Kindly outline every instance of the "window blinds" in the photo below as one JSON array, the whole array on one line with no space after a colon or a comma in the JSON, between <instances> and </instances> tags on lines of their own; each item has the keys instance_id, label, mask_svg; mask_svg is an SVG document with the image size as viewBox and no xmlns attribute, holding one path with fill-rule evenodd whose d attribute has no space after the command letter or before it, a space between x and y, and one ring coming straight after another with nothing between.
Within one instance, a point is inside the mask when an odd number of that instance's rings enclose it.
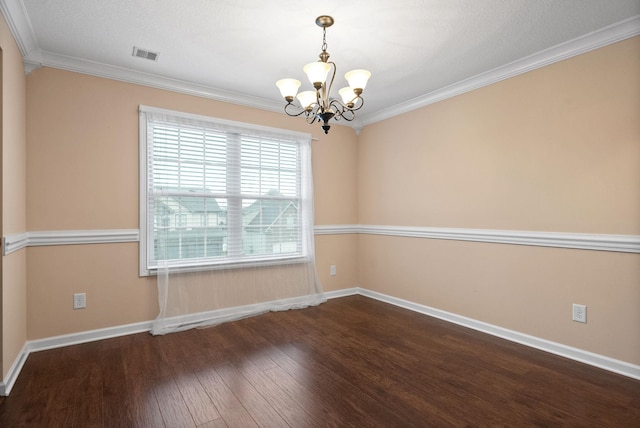
<instances>
[{"instance_id":1,"label":"window blinds","mask_svg":"<svg viewBox=\"0 0 640 428\"><path fill-rule=\"evenodd\" d=\"M278 262L306 256L304 227L312 227L304 217L312 215L304 199L311 199L310 182L310 144L309 135L140 106L141 172L141 231L144 235L144 266L146 271L153 270L161 259L178 266L225 265L237 263Z\"/></svg>"}]
</instances>

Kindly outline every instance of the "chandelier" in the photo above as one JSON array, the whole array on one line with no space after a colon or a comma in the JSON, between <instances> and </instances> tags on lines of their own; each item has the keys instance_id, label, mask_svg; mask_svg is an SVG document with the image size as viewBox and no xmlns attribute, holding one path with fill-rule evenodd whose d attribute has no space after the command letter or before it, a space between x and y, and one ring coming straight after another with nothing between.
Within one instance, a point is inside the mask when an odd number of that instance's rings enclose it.
<instances>
[{"instance_id":1,"label":"chandelier","mask_svg":"<svg viewBox=\"0 0 640 428\"><path fill-rule=\"evenodd\" d=\"M315 90L304 91L297 94L301 81L290 78L278 80L276 84L287 103L284 108L285 114L295 117L303 115L308 123L312 124L317 121L323 123L322 127L326 135L330 128L329 119L352 121L355 117L355 112L363 106L364 101L361 95L371 74L368 70L359 69L350 71L344 75L349 85L338 91L342 101L330 96L336 73L336 64L329 60L330 55L327 51L326 34L326 29L334 24L334 19L330 16L323 15L318 17L315 22L323 29L323 36L322 51L319 55L319 61L310 63L302 68ZM330 80L326 80L331 72ZM293 103L297 97L298 103Z\"/></svg>"}]
</instances>

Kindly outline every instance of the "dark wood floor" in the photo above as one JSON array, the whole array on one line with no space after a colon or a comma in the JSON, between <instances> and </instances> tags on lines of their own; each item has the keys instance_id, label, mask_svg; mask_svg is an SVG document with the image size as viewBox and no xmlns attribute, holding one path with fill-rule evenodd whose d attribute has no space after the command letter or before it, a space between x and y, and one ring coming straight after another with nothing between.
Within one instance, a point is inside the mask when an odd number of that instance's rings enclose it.
<instances>
[{"instance_id":1,"label":"dark wood floor","mask_svg":"<svg viewBox=\"0 0 640 428\"><path fill-rule=\"evenodd\" d=\"M264 427L336 427L551 426L640 427L640 382L363 297L355 296L333 300L314 308L263 315L211 328L155 337L145 333L30 354L10 396L0 402L0 427Z\"/></svg>"}]
</instances>

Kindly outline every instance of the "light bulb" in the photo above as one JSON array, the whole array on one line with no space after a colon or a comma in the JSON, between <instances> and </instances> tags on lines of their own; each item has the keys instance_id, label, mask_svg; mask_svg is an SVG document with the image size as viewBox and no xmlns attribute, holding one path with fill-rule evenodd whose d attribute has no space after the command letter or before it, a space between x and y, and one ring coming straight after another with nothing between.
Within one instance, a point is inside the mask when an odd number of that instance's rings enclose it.
<instances>
[{"instance_id":1,"label":"light bulb","mask_svg":"<svg viewBox=\"0 0 640 428\"><path fill-rule=\"evenodd\" d=\"M369 71L360 69L350 71L345 74L345 78L348 82L350 87L355 91L357 89L363 90L365 87L369 78L371 77L371 73Z\"/></svg>"},{"instance_id":2,"label":"light bulb","mask_svg":"<svg viewBox=\"0 0 640 428\"><path fill-rule=\"evenodd\" d=\"M280 91L282 96L289 102L293 101L294 97L295 97L299 87L301 86L301 82L295 79L290 78L286 78L277 81L276 84Z\"/></svg>"},{"instance_id":3,"label":"light bulb","mask_svg":"<svg viewBox=\"0 0 640 428\"><path fill-rule=\"evenodd\" d=\"M302 108L306 109L313 105L313 104L317 103L317 98L316 91L303 91L298 94L297 97L302 107Z\"/></svg>"},{"instance_id":4,"label":"light bulb","mask_svg":"<svg viewBox=\"0 0 640 428\"><path fill-rule=\"evenodd\" d=\"M352 104L354 99L356 98L356 95L351 87L342 87L338 92L342 99L345 105Z\"/></svg>"},{"instance_id":5,"label":"light bulb","mask_svg":"<svg viewBox=\"0 0 640 428\"><path fill-rule=\"evenodd\" d=\"M303 67L303 70L307 76L311 84L318 89L318 83L320 86L325 83L326 79L331 67L328 63L319 61L317 62L309 63Z\"/></svg>"}]
</instances>

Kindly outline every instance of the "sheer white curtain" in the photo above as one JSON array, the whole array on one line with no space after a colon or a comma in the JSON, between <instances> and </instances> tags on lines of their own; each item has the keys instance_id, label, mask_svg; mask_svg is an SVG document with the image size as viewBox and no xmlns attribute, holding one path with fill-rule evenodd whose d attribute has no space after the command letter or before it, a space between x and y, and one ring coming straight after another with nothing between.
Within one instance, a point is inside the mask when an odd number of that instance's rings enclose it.
<instances>
[{"instance_id":1,"label":"sheer white curtain","mask_svg":"<svg viewBox=\"0 0 640 428\"><path fill-rule=\"evenodd\" d=\"M145 169L144 208L146 212L145 257L140 256L150 273L156 271L160 312L150 331L155 335L217 324L267 312L308 307L326 301L316 272L313 225L313 195L310 135L149 108L141 106L141 138L147 144L143 153Z\"/></svg>"},{"instance_id":2,"label":"sheer white curtain","mask_svg":"<svg viewBox=\"0 0 640 428\"><path fill-rule=\"evenodd\" d=\"M327 300L324 296L312 262L280 265L219 269L215 270L195 269L189 272L172 270L165 262L158 270L157 278L160 313L153 323L151 333L156 335L185 330L196 327L205 327L264 313L270 311L278 311L303 308L320 304Z\"/></svg>"}]
</instances>

